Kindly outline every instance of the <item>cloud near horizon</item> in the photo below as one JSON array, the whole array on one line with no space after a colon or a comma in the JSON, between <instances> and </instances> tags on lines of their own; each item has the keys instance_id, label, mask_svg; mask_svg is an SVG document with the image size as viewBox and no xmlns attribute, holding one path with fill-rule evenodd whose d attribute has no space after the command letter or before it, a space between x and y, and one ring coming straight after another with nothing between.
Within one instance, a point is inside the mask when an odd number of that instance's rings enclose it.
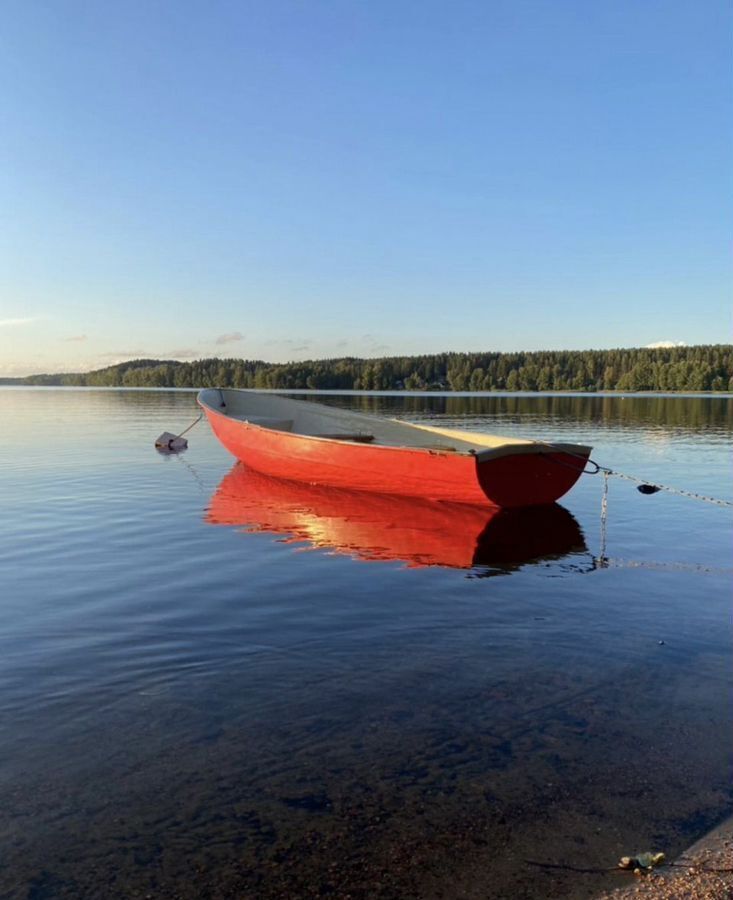
<instances>
[{"instance_id":1,"label":"cloud near horizon","mask_svg":"<svg viewBox=\"0 0 733 900\"><path fill-rule=\"evenodd\" d=\"M34 316L32 317L21 317L0 319L0 327L9 327L21 325L30 324L39 320L40 316Z\"/></svg>"},{"instance_id":2,"label":"cloud near horizon","mask_svg":"<svg viewBox=\"0 0 733 900\"><path fill-rule=\"evenodd\" d=\"M664 349L687 346L686 342L680 341L663 340L645 345L645 349Z\"/></svg>"},{"instance_id":3,"label":"cloud near horizon","mask_svg":"<svg viewBox=\"0 0 733 900\"><path fill-rule=\"evenodd\" d=\"M223 345L241 341L244 339L244 335L240 332L236 331L237 332L226 333L219 336L215 339L215 345Z\"/></svg>"},{"instance_id":4,"label":"cloud near horizon","mask_svg":"<svg viewBox=\"0 0 733 900\"><path fill-rule=\"evenodd\" d=\"M84 342L88 340L87 334L81 334L79 335L71 336L61 339L65 342Z\"/></svg>"},{"instance_id":5,"label":"cloud near horizon","mask_svg":"<svg viewBox=\"0 0 733 900\"><path fill-rule=\"evenodd\" d=\"M97 354L97 359L133 359L137 358L144 359L155 358L154 355L143 349L139 349L131 351L110 351Z\"/></svg>"},{"instance_id":6,"label":"cloud near horizon","mask_svg":"<svg viewBox=\"0 0 733 900\"><path fill-rule=\"evenodd\" d=\"M201 354L193 348L181 348L177 349L171 350L162 355L161 358L166 359L185 359L198 358Z\"/></svg>"}]
</instances>

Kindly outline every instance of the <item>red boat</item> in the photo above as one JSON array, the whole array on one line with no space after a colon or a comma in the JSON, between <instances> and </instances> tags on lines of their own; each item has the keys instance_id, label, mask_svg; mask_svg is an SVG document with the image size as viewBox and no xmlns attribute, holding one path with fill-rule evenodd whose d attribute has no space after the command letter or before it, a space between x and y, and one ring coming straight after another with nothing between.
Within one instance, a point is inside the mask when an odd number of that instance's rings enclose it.
<instances>
[{"instance_id":1,"label":"red boat","mask_svg":"<svg viewBox=\"0 0 733 900\"><path fill-rule=\"evenodd\" d=\"M552 503L565 494L580 477L592 448L584 445L550 443L414 424L254 391L209 389L201 391L197 398L220 442L239 460L268 475L321 485L466 503L483 503L498 507L519 507Z\"/></svg>"},{"instance_id":2,"label":"red boat","mask_svg":"<svg viewBox=\"0 0 733 900\"><path fill-rule=\"evenodd\" d=\"M266 476L237 463L220 484L210 502L205 521L217 525L244 526L248 531L271 533L367 561L382 560L404 561L411 567L440 566L465 569L480 566L502 574L527 563L557 559L587 550L580 527L569 512L556 504L533 508L513 510L345 490L305 484Z\"/></svg>"}]
</instances>

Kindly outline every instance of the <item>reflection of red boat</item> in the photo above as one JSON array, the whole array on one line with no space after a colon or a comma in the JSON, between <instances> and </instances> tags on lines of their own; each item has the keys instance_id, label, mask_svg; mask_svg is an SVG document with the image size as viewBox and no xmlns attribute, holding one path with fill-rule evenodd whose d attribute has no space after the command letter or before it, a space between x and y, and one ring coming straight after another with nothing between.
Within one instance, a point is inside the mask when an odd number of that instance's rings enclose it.
<instances>
[{"instance_id":1,"label":"reflection of red boat","mask_svg":"<svg viewBox=\"0 0 733 900\"><path fill-rule=\"evenodd\" d=\"M584 469L591 447L574 444L556 444L406 423L308 402L249 391L209 389L199 392L198 399L217 438L236 457L253 468L272 476L335 487L466 503L481 503L508 508L546 504L556 501L573 486Z\"/></svg>"},{"instance_id":2,"label":"reflection of red boat","mask_svg":"<svg viewBox=\"0 0 733 900\"><path fill-rule=\"evenodd\" d=\"M506 570L537 559L556 558L586 549L580 528L570 512L557 505L517 510L504 510L483 506L441 502L316 486L269 477L237 463L223 479L211 500L207 515L208 523L220 525L243 525L252 531L271 532L367 560L402 560L415 567L435 565L463 568L481 565Z\"/></svg>"}]
</instances>

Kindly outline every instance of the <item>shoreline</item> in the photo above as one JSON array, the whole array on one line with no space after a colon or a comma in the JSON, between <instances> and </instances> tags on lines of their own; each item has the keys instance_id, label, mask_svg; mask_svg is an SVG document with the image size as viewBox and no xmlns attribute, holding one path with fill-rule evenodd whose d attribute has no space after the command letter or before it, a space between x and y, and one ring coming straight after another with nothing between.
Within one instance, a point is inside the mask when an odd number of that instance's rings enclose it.
<instances>
[{"instance_id":1,"label":"shoreline","mask_svg":"<svg viewBox=\"0 0 733 900\"><path fill-rule=\"evenodd\" d=\"M526 391L486 390L476 391L376 389L296 388L234 388L223 386L227 389L277 394L299 395L369 396L459 397L463 398L480 397L530 398L545 397L574 398L590 398L651 399L656 398L733 399L733 391L652 390L640 391L625 391L612 389L596 391L566 390ZM206 387L177 386L95 385L49 384L4 381L0 379L0 388L61 390L155 392L170 391L195 393Z\"/></svg>"},{"instance_id":2,"label":"shoreline","mask_svg":"<svg viewBox=\"0 0 733 900\"><path fill-rule=\"evenodd\" d=\"M629 898L651 898L655 900L728 900L733 897L733 816L731 816L693 844L668 865L662 866L652 874L639 877L630 876L628 885L597 895L596 900L625 900Z\"/></svg>"}]
</instances>

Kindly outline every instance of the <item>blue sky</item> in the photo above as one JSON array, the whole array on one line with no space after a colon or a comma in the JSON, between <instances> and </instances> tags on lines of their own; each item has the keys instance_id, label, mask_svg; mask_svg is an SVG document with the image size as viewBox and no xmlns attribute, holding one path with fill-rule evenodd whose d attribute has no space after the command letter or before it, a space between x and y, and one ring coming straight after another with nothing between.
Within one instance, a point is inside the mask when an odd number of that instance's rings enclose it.
<instances>
[{"instance_id":1,"label":"blue sky","mask_svg":"<svg viewBox=\"0 0 733 900\"><path fill-rule=\"evenodd\" d=\"M261 2L43 2L4 2L0 60L0 374L85 369L136 356L191 358L221 354L275 360L456 350L639 346L664 340L704 343L730 341L731 11L727 1L585 0L442 0L268 0Z\"/></svg>"}]
</instances>

